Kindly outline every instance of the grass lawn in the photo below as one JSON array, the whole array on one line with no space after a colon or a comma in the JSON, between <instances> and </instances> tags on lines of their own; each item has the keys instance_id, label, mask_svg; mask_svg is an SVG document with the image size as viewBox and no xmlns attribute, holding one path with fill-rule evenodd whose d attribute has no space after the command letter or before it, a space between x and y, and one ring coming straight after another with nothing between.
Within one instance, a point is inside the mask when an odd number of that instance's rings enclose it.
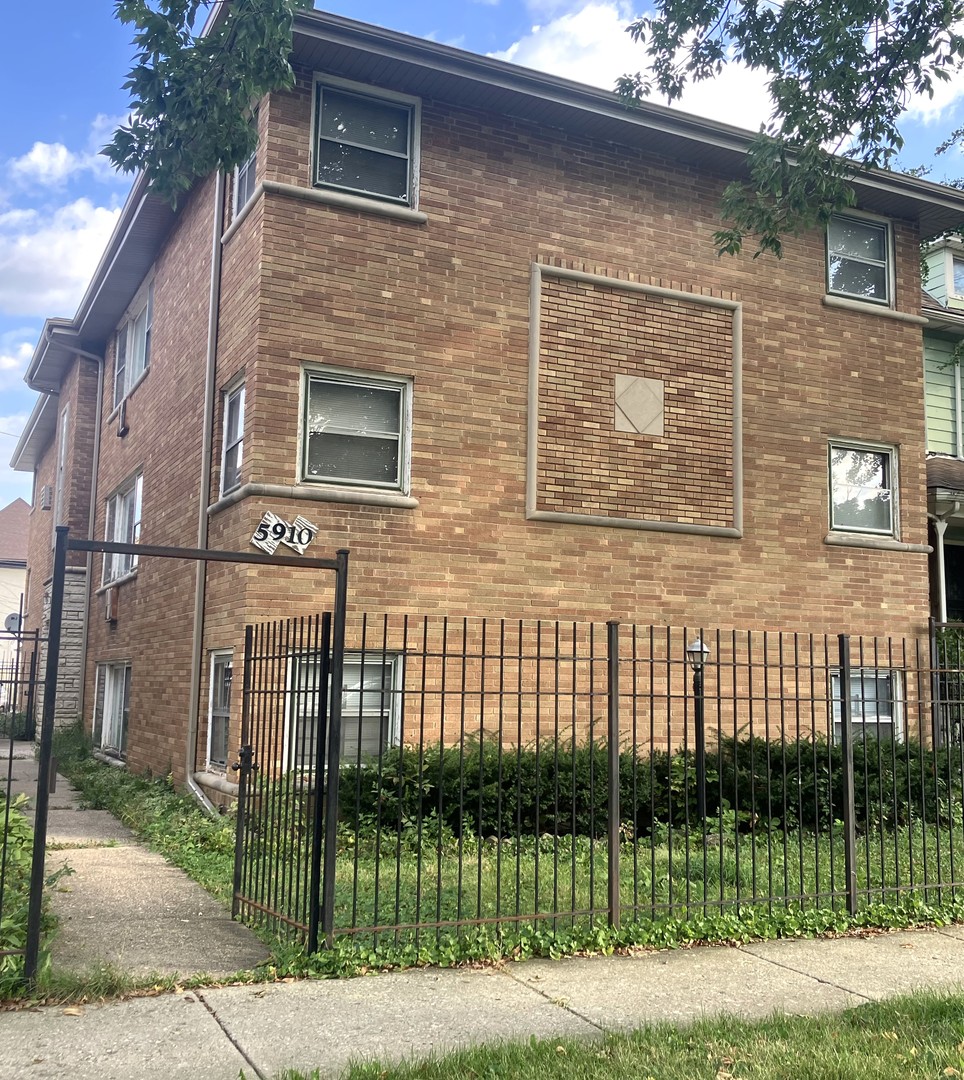
<instances>
[{"instance_id":1,"label":"grass lawn","mask_svg":"<svg viewBox=\"0 0 964 1080\"><path fill-rule=\"evenodd\" d=\"M761 1022L745 1022L729 1018L707 1020L682 1028L666 1025L651 1026L631 1035L611 1036L599 1041L557 1039L472 1049L437 1058L398 1065L376 1062L354 1065L343 1074L342 1080L457 1080L539 1080L550 1077L554 1080L826 1080L933 1080L964 1075L964 995L919 994L820 1017L775 1017ZM287 1072L276 1080L309 1080L310 1074Z\"/></svg>"}]
</instances>

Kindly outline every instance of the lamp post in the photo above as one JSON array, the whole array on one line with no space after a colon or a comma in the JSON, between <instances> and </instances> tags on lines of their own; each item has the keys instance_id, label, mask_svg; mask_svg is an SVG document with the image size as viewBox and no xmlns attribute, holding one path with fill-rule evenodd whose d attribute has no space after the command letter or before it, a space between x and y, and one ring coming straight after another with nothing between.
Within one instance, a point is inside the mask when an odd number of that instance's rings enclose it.
<instances>
[{"instance_id":1,"label":"lamp post","mask_svg":"<svg viewBox=\"0 0 964 1080\"><path fill-rule=\"evenodd\" d=\"M687 657L693 671L694 716L695 720L695 761L697 792L697 814L701 823L705 828L706 820L706 801L705 797L706 777L705 744L704 685L704 666L710 650L699 637L686 646Z\"/></svg>"}]
</instances>

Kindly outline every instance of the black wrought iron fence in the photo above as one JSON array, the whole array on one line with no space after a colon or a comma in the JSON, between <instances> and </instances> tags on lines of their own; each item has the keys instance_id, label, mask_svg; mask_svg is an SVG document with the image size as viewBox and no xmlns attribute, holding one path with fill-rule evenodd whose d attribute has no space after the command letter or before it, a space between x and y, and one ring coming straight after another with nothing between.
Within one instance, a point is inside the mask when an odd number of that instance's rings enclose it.
<instances>
[{"instance_id":1,"label":"black wrought iron fence","mask_svg":"<svg viewBox=\"0 0 964 1080\"><path fill-rule=\"evenodd\" d=\"M286 786L301 800L325 788L316 748L328 735L328 775L337 757L340 790L329 820L324 879L330 935L420 943L424 937L530 924L556 927L735 911L749 906L847 909L914 896L935 904L964 887L964 747L934 738L940 670L932 664L926 634L919 641L602 624L387 616L348 621L339 729L327 732L322 703L328 683L315 653L287 646L273 652L275 703L271 789L283 802ZM290 810L274 812L273 823L297 822L303 859L314 841L311 820ZM268 875L276 890L299 880L296 871L280 869Z\"/></svg>"},{"instance_id":2,"label":"black wrought iron fence","mask_svg":"<svg viewBox=\"0 0 964 1080\"><path fill-rule=\"evenodd\" d=\"M27 800L32 793L33 762L25 763L24 758L32 755L35 726L36 677L40 639L36 633L0 632L0 792L3 796L0 805L0 995L18 985L23 973L27 942L27 931L33 837L30 825L30 808Z\"/></svg>"}]
</instances>

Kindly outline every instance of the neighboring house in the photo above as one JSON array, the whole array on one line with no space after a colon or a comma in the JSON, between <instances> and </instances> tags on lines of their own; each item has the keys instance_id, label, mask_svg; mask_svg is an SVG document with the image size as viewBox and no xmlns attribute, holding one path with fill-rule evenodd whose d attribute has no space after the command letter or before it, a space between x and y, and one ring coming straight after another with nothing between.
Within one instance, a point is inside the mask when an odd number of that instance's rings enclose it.
<instances>
[{"instance_id":1,"label":"neighboring house","mask_svg":"<svg viewBox=\"0 0 964 1080\"><path fill-rule=\"evenodd\" d=\"M6 629L9 618L11 627L21 617L27 585L27 556L30 507L23 499L18 498L0 510L0 708L9 706L13 691L11 683L17 678L17 666L22 656L18 635Z\"/></svg>"},{"instance_id":2,"label":"neighboring house","mask_svg":"<svg viewBox=\"0 0 964 1080\"><path fill-rule=\"evenodd\" d=\"M784 259L716 258L712 243L722 188L743 173L750 133L655 105L630 109L606 92L315 11L296 18L293 89L260 102L258 154L232 177L201 180L175 213L138 179L75 318L49 321L25 377L41 395L13 461L37 478L31 521L29 625L42 625L53 524L66 521L76 534L155 544L251 551L266 513L285 523L285 539L319 556L351 548L350 612L414 612L919 636L928 621L928 534L919 267L919 238L949 231L964 219L964 193L892 173L858 175L857 206L820 231L787 241ZM82 644L69 662L77 687L61 715L81 710L101 752L210 791L221 788L238 743L238 695L231 695L245 624L329 607L332 582L322 574L114 557L72 561L69 603ZM371 732L390 728L379 693L399 677L401 656L388 652L376 673L347 660L347 687L372 691Z\"/></svg>"},{"instance_id":3,"label":"neighboring house","mask_svg":"<svg viewBox=\"0 0 964 1080\"><path fill-rule=\"evenodd\" d=\"M964 243L957 237L948 237L927 247L925 255L926 279L922 310L928 321L924 334L926 398L928 514L930 519L934 551L932 558L932 613L940 621L964 621L964 428L962 424L962 375L959 350L964 342Z\"/></svg>"}]
</instances>

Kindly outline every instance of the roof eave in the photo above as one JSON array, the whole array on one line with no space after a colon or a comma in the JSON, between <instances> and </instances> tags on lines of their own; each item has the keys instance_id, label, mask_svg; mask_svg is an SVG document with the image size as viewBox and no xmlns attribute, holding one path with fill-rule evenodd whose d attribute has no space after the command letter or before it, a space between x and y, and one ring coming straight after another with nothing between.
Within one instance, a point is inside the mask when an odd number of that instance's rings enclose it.
<instances>
[{"instance_id":1,"label":"roof eave","mask_svg":"<svg viewBox=\"0 0 964 1080\"><path fill-rule=\"evenodd\" d=\"M43 452L50 443L56 429L56 408L58 397L56 393L43 393L36 402L11 458L10 467L15 471L32 472Z\"/></svg>"}]
</instances>

